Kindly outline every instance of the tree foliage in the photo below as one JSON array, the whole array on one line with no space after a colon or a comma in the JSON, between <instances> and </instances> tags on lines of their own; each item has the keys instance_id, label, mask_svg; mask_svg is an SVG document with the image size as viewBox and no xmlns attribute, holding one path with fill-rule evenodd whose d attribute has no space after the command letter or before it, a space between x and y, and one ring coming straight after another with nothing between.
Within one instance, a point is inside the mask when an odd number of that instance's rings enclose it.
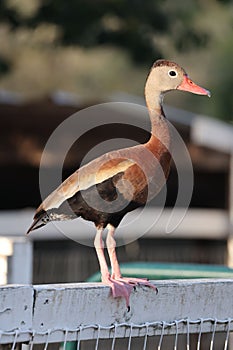
<instances>
[{"instance_id":1,"label":"tree foliage","mask_svg":"<svg viewBox=\"0 0 233 350\"><path fill-rule=\"evenodd\" d=\"M213 98L209 101L204 100L197 104L193 104L190 96L180 97L181 104L175 100L171 103L202 113L208 113L220 118L233 119L233 107L231 95L233 77L231 71L233 55L232 46L233 0L211 0L207 1L191 0L110 0L0 0L0 32L1 40L0 63L0 87L19 91L31 96L50 93L57 89L62 89L80 94L93 96L101 92L107 94L114 90L123 90L129 93L142 94L144 81L148 68L155 59L165 57L176 60L190 70L201 84L212 90Z\"/></svg>"},{"instance_id":2,"label":"tree foliage","mask_svg":"<svg viewBox=\"0 0 233 350\"><path fill-rule=\"evenodd\" d=\"M151 62L151 57L159 57L162 53L156 43L155 35L161 34L169 32L174 46L180 50L188 50L194 46L205 45L208 38L207 33L199 30L193 26L193 21L199 9L198 5L195 1L187 0L185 6L183 1L176 1L175 7L172 0L167 1L157 0L100 0L96 1L90 0L55 0L41 1L38 5L37 11L25 16L22 10L24 0L20 8L19 2L5 1L1 2L0 14L0 19L8 21L10 23L12 30L17 30L20 26L32 28L37 26L42 23L51 23L57 25L61 30L60 42L65 45L78 45L86 48L101 45L111 45L120 47L127 51L135 62L140 63Z\"/></svg>"}]
</instances>

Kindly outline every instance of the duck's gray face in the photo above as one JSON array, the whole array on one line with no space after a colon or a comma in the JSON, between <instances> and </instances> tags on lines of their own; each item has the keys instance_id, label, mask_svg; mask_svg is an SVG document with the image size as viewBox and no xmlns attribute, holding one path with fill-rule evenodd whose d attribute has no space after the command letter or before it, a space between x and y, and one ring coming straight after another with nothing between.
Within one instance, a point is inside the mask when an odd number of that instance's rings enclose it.
<instances>
[{"instance_id":1,"label":"duck's gray face","mask_svg":"<svg viewBox=\"0 0 233 350\"><path fill-rule=\"evenodd\" d=\"M188 76L184 70L180 66L173 62L165 60L159 60L154 63L150 73L150 77L154 82L156 90L160 90L162 94L171 90L176 90L176 89L184 91L188 91L195 94L206 95L210 96L210 92L194 83Z\"/></svg>"}]
</instances>

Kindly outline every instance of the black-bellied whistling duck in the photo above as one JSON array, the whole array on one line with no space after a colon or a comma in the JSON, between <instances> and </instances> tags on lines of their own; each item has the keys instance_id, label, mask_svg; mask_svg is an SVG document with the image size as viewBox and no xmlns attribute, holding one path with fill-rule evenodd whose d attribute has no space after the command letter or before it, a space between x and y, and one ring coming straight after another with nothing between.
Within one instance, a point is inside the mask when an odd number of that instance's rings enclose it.
<instances>
[{"instance_id":1,"label":"black-bellied whistling duck","mask_svg":"<svg viewBox=\"0 0 233 350\"><path fill-rule=\"evenodd\" d=\"M97 230L94 243L101 270L102 282L111 287L113 297L124 297L128 307L130 294L135 285L142 284L155 289L154 285L143 279L127 278L122 278L115 250L116 244L114 237L114 233L125 214L146 204L148 198L151 199L163 186L169 173L171 156L169 152L170 142L170 133L168 124L162 108L163 97L165 93L171 90L180 90L187 91L197 94L210 96L209 91L195 84L181 67L173 62L165 60L157 60L152 67L145 85L145 97L152 125L151 137L147 143L106 153L82 167L74 173L46 198L36 211L33 223L27 233L46 224L50 221L72 219L79 217L94 222ZM106 226L108 230L106 244L110 260L112 272L110 276L104 253L104 246L102 234ZM102 204L98 207L98 199ZM98 190L99 196L95 195ZM161 176L161 168L163 173Z\"/></svg>"}]
</instances>

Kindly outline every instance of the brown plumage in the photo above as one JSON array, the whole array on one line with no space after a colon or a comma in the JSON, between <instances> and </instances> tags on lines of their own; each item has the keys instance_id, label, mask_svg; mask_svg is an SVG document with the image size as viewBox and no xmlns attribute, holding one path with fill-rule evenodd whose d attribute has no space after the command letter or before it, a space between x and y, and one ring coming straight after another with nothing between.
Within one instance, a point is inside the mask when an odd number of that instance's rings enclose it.
<instances>
[{"instance_id":1,"label":"brown plumage","mask_svg":"<svg viewBox=\"0 0 233 350\"><path fill-rule=\"evenodd\" d=\"M102 281L110 286L114 297L123 296L129 306L129 297L134 285L142 284L155 288L152 284L142 279L122 278L115 250L114 231L126 213L143 206L159 192L165 183L169 173L171 157L170 153L171 141L170 131L162 107L163 94L169 91L178 89L204 95L209 95L208 91L193 83L188 77L185 71L175 63L167 60L158 60L153 65L147 79L145 87L145 97L151 121L151 137L147 143L107 153L82 167L65 180L61 185L46 198L36 211L33 223L27 233L55 220L66 220L78 217L94 222L97 231L94 243L99 261L102 277ZM104 247L102 237L102 232L107 225L108 231L106 242L112 269L112 275L110 275L104 256Z\"/></svg>"}]
</instances>

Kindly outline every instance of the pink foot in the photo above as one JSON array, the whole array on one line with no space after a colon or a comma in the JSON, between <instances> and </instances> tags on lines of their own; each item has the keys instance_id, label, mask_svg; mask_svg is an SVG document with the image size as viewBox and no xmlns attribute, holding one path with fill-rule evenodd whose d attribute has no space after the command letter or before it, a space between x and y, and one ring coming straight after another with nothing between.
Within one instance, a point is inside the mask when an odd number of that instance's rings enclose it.
<instances>
[{"instance_id":1,"label":"pink foot","mask_svg":"<svg viewBox=\"0 0 233 350\"><path fill-rule=\"evenodd\" d=\"M102 282L107 285L111 287L112 294L114 298L117 297L121 297L125 298L128 311L130 310L129 301L130 295L134 288L138 285L143 285L151 288L158 292L157 288L155 286L145 279L121 277L117 278L110 277L110 275L106 276L102 276Z\"/></svg>"},{"instance_id":2,"label":"pink foot","mask_svg":"<svg viewBox=\"0 0 233 350\"><path fill-rule=\"evenodd\" d=\"M134 289L134 285L128 283L122 282L124 281L117 280L109 276L102 277L102 282L107 285L110 286L112 292L112 296L115 298L117 297L121 297L125 298L126 302L126 305L129 311L129 301L130 295L133 289Z\"/></svg>"},{"instance_id":3,"label":"pink foot","mask_svg":"<svg viewBox=\"0 0 233 350\"><path fill-rule=\"evenodd\" d=\"M157 292L159 292L158 291L157 287L156 287L145 278L139 278L123 277L119 277L121 278L116 278L117 280L122 282L125 283L135 286L140 285L149 287L153 289Z\"/></svg>"}]
</instances>

